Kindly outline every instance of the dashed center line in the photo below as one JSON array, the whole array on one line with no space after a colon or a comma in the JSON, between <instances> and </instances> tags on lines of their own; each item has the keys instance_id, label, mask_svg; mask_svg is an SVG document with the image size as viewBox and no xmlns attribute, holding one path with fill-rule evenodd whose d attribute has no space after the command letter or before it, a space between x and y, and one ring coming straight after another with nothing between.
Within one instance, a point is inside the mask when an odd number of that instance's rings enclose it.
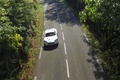
<instances>
[{"instance_id":1,"label":"dashed center line","mask_svg":"<svg viewBox=\"0 0 120 80\"><path fill-rule=\"evenodd\" d=\"M65 40L63 31L62 34L63 40Z\"/></svg>"},{"instance_id":2,"label":"dashed center line","mask_svg":"<svg viewBox=\"0 0 120 80\"><path fill-rule=\"evenodd\" d=\"M66 44L64 42L64 46L65 54L67 54L66 48Z\"/></svg>"},{"instance_id":3,"label":"dashed center line","mask_svg":"<svg viewBox=\"0 0 120 80\"><path fill-rule=\"evenodd\" d=\"M70 76L69 71L69 67L67 57L67 52L66 48L65 39L63 31L62 24L60 24L60 27L62 32L62 36L64 43L64 49L66 57L66 62L67 74L68 79ZM42 47L41 47L40 51L39 60L41 57L42 51ZM36 80L38 78L36 77L33 79ZM58 13L57 16L59 17ZM45 21L44 24L45 26ZM57 13L57 10L56 11Z\"/></svg>"},{"instance_id":4,"label":"dashed center line","mask_svg":"<svg viewBox=\"0 0 120 80\"><path fill-rule=\"evenodd\" d=\"M66 57L66 62L67 74L68 79L70 77L69 73L69 69L67 57L67 53L65 41L64 35L61 23L60 26L62 31L62 35L64 42L64 49Z\"/></svg>"},{"instance_id":5,"label":"dashed center line","mask_svg":"<svg viewBox=\"0 0 120 80\"><path fill-rule=\"evenodd\" d=\"M68 60L66 58L66 62L67 70L67 77L69 78L70 77L69 72Z\"/></svg>"}]
</instances>

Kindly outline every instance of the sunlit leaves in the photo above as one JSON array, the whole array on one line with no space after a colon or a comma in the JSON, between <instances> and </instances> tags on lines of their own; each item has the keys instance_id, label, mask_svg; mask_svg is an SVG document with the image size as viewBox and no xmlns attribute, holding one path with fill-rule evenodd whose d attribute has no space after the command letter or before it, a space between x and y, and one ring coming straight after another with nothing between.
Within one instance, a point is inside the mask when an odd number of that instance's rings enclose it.
<instances>
[{"instance_id":1,"label":"sunlit leaves","mask_svg":"<svg viewBox=\"0 0 120 80\"><path fill-rule=\"evenodd\" d=\"M3 47L7 49L6 50L8 49L9 52L9 49L12 49L16 51L18 50L18 48L22 46L22 42L23 40L22 36L19 36L21 35L15 32L19 30L15 27L8 25L4 24L6 25L0 25L0 45L2 49ZM2 51L1 49L0 51Z\"/></svg>"}]
</instances>

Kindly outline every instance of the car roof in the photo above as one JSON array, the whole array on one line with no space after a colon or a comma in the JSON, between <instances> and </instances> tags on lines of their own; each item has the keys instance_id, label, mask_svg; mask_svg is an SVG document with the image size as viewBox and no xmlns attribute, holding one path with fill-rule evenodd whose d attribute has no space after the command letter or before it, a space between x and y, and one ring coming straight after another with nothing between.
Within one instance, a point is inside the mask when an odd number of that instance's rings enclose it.
<instances>
[{"instance_id":1,"label":"car roof","mask_svg":"<svg viewBox=\"0 0 120 80\"><path fill-rule=\"evenodd\" d=\"M58 31L54 28L51 28L46 30L45 29L45 33L56 32Z\"/></svg>"}]
</instances>

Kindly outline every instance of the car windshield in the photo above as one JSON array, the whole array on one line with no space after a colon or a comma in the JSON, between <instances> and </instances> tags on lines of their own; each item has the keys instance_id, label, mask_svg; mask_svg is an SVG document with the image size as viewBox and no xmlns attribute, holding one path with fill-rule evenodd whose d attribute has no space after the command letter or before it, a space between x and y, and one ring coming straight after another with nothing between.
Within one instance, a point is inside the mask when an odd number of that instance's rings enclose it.
<instances>
[{"instance_id":1,"label":"car windshield","mask_svg":"<svg viewBox=\"0 0 120 80\"><path fill-rule=\"evenodd\" d=\"M46 37L53 36L56 34L53 32L49 32L51 33L46 33Z\"/></svg>"}]
</instances>

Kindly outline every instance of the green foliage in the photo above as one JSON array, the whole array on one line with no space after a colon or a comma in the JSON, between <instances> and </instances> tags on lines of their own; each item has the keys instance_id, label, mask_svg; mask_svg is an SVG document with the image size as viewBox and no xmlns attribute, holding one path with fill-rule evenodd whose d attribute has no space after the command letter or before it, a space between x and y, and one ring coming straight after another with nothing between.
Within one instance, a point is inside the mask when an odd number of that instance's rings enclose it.
<instances>
[{"instance_id":1,"label":"green foliage","mask_svg":"<svg viewBox=\"0 0 120 80\"><path fill-rule=\"evenodd\" d=\"M8 16L5 16L9 13L9 9L8 6L9 8L9 4L8 0L0 0L0 24L5 23L10 23L9 20Z\"/></svg>"},{"instance_id":2,"label":"green foliage","mask_svg":"<svg viewBox=\"0 0 120 80\"><path fill-rule=\"evenodd\" d=\"M37 8L36 6L37 2L36 3L31 0L0 0L0 80L4 80L6 79L13 80L17 80L17 75L18 77L20 70L21 72L22 65L25 61L26 62L28 55L28 53L27 53L30 47L30 39L36 36L36 34L35 30L38 23L36 23L36 16L35 12ZM36 1L38 0L34 0ZM31 67L31 64L30 65Z\"/></svg>"},{"instance_id":3,"label":"green foliage","mask_svg":"<svg viewBox=\"0 0 120 80\"><path fill-rule=\"evenodd\" d=\"M17 31L20 30L15 27L5 24L1 25L0 26L0 57L1 55L0 59L1 58L0 62L1 66L0 64L0 69L4 70L2 74L0 74L0 78L2 79L2 78L6 77L6 78L11 76L11 69L12 71L13 69L12 74L15 68L16 70L17 66L11 65L15 63L18 64L19 64L18 56L19 58L18 50L21 46L22 48L22 43L23 39L21 35L15 32Z\"/></svg>"},{"instance_id":4,"label":"green foliage","mask_svg":"<svg viewBox=\"0 0 120 80\"><path fill-rule=\"evenodd\" d=\"M85 22L84 17L81 16L86 14L85 18L86 20L86 17L92 21L98 23L104 23L103 27L104 26L115 26L115 25L119 26L118 22L120 17L119 13L120 11L119 12L120 7L119 0L114 0L116 1L112 0L85 0L85 5L86 3L85 9L81 12L80 13L80 17L82 17L82 20L80 21ZM114 20L114 24L113 22Z\"/></svg>"},{"instance_id":5,"label":"green foliage","mask_svg":"<svg viewBox=\"0 0 120 80\"><path fill-rule=\"evenodd\" d=\"M100 55L103 61L102 61L104 65L105 68L107 69L108 73L111 77L110 79L112 80L116 80L119 79L120 75L120 69L117 68L120 67L120 46L119 48L120 42L120 26L119 22L120 16L120 4L119 0L85 0L85 5L86 3L85 9L81 12L79 13L80 19L81 22L86 23L90 26L89 27L90 31L91 31L95 34L97 35L95 37L99 40L100 44L98 48L101 50L101 54ZM112 71L111 69L112 67Z\"/></svg>"},{"instance_id":6,"label":"green foliage","mask_svg":"<svg viewBox=\"0 0 120 80\"><path fill-rule=\"evenodd\" d=\"M81 18L80 17L82 23L83 22L87 22L85 21L89 18L91 21L95 22L99 22L99 17L101 20L102 13L97 12L101 9L100 3L101 5L100 1L102 0L85 0L85 4L86 4L85 8L81 13L80 11L79 15Z\"/></svg>"},{"instance_id":7,"label":"green foliage","mask_svg":"<svg viewBox=\"0 0 120 80\"><path fill-rule=\"evenodd\" d=\"M22 45L22 43L23 39L21 35L15 32L18 30L16 27L13 27L9 25L5 24L6 25L2 24L4 25L0 25L0 40L1 48L8 49L3 51L9 51L9 48L14 50L17 51L19 46L20 48ZM2 51L1 49L0 51Z\"/></svg>"},{"instance_id":8,"label":"green foliage","mask_svg":"<svg viewBox=\"0 0 120 80\"><path fill-rule=\"evenodd\" d=\"M9 3L12 5L12 9L10 11L9 15L11 22L15 25L20 26L24 26L28 28L29 28L32 23L33 25L34 18L35 20L35 15L33 15L34 13L34 3L27 3L23 1L25 0L23 0L19 2L15 0L14 2L14 0Z\"/></svg>"}]
</instances>

